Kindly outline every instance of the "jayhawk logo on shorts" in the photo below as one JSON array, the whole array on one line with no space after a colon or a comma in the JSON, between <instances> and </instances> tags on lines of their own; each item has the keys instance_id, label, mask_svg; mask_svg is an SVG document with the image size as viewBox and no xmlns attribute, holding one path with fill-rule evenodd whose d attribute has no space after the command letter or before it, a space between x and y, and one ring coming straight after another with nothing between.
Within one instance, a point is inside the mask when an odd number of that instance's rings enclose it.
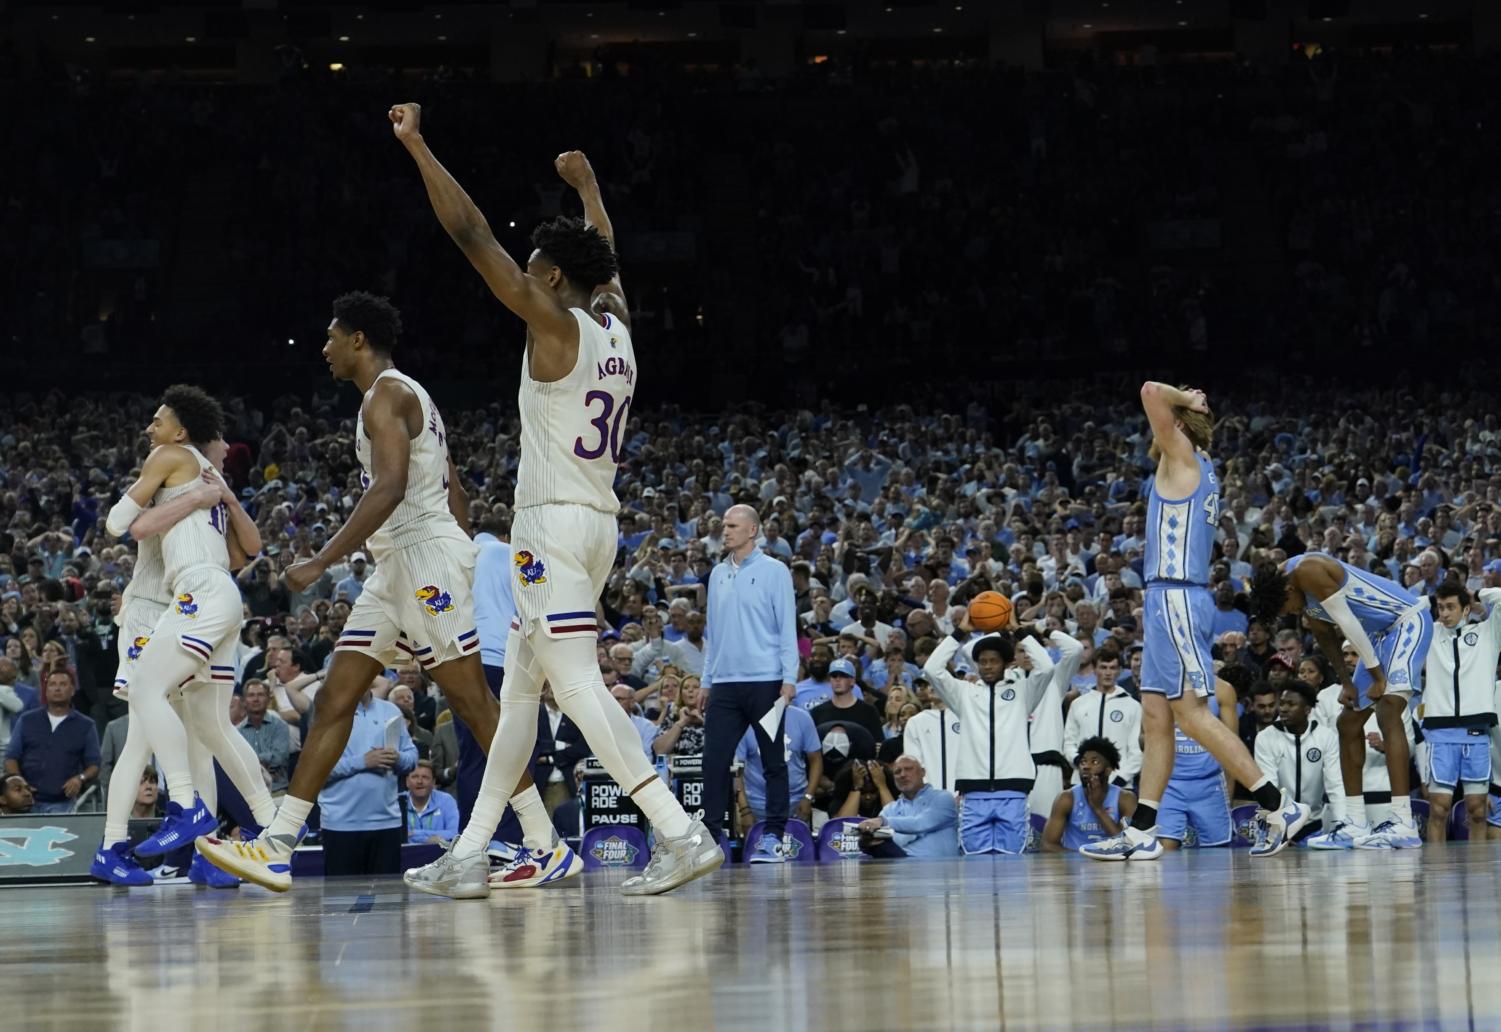
<instances>
[{"instance_id":1,"label":"jayhawk logo on shorts","mask_svg":"<svg viewBox=\"0 0 1501 1032\"><path fill-rule=\"evenodd\" d=\"M189 593L185 593L176 596L176 607L179 614L192 618L196 618L199 609L198 605L194 602L193 595Z\"/></svg>"},{"instance_id":2,"label":"jayhawk logo on shorts","mask_svg":"<svg viewBox=\"0 0 1501 1032\"><path fill-rule=\"evenodd\" d=\"M127 661L135 661L149 642L149 636L135 636L127 650Z\"/></svg>"},{"instance_id":3,"label":"jayhawk logo on shorts","mask_svg":"<svg viewBox=\"0 0 1501 1032\"><path fill-rule=\"evenodd\" d=\"M514 560L522 585L546 583L546 568L544 563L527 550L521 550L515 553Z\"/></svg>"},{"instance_id":4,"label":"jayhawk logo on shorts","mask_svg":"<svg viewBox=\"0 0 1501 1032\"><path fill-rule=\"evenodd\" d=\"M429 614L435 616L453 609L453 604L450 594L433 585L428 585L415 592L415 597L424 603L424 607Z\"/></svg>"}]
</instances>

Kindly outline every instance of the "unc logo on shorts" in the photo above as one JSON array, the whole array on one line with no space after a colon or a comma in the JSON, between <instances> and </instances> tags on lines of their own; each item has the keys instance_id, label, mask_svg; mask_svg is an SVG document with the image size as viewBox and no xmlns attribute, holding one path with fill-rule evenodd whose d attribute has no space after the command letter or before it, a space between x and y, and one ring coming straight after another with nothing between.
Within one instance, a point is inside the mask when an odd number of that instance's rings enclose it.
<instances>
[{"instance_id":1,"label":"unc logo on shorts","mask_svg":"<svg viewBox=\"0 0 1501 1032\"><path fill-rule=\"evenodd\" d=\"M546 583L546 568L544 563L527 550L519 550L514 557L514 562L520 579L523 585Z\"/></svg>"},{"instance_id":2,"label":"unc logo on shorts","mask_svg":"<svg viewBox=\"0 0 1501 1032\"><path fill-rule=\"evenodd\" d=\"M1307 761L1311 763L1316 763L1320 761L1322 757L1322 753L1320 749L1316 748L1309 748L1305 754Z\"/></svg>"},{"instance_id":3,"label":"unc logo on shorts","mask_svg":"<svg viewBox=\"0 0 1501 1032\"><path fill-rule=\"evenodd\" d=\"M1109 718L1111 722L1116 723L1122 722L1124 718L1124 711L1117 709L1109 711Z\"/></svg>"},{"instance_id":4,"label":"unc logo on shorts","mask_svg":"<svg viewBox=\"0 0 1501 1032\"><path fill-rule=\"evenodd\" d=\"M1016 695L1015 689L1007 688L1001 695L1002 701L1011 701L1015 699Z\"/></svg>"},{"instance_id":5,"label":"unc logo on shorts","mask_svg":"<svg viewBox=\"0 0 1501 1032\"><path fill-rule=\"evenodd\" d=\"M433 585L428 585L415 592L415 597L422 602L429 615L435 616L453 609L451 597L448 593Z\"/></svg>"},{"instance_id":6,"label":"unc logo on shorts","mask_svg":"<svg viewBox=\"0 0 1501 1032\"><path fill-rule=\"evenodd\" d=\"M1464 638L1464 641L1467 646L1475 646L1478 642L1478 635L1473 631L1466 634Z\"/></svg>"},{"instance_id":7,"label":"unc logo on shorts","mask_svg":"<svg viewBox=\"0 0 1501 1032\"><path fill-rule=\"evenodd\" d=\"M127 649L127 660L132 662L138 659L144 648L149 642L149 636L137 636L133 638L131 645Z\"/></svg>"},{"instance_id":8,"label":"unc logo on shorts","mask_svg":"<svg viewBox=\"0 0 1501 1032\"><path fill-rule=\"evenodd\" d=\"M1408 676L1407 671L1399 669L1391 671L1388 677L1388 682L1393 685L1404 684L1408 683Z\"/></svg>"},{"instance_id":9,"label":"unc logo on shorts","mask_svg":"<svg viewBox=\"0 0 1501 1032\"><path fill-rule=\"evenodd\" d=\"M199 607L194 601L193 595L189 593L185 593L176 596L175 602L178 613L193 619L196 619Z\"/></svg>"},{"instance_id":10,"label":"unc logo on shorts","mask_svg":"<svg viewBox=\"0 0 1501 1032\"><path fill-rule=\"evenodd\" d=\"M1187 675L1191 688L1196 692L1200 692L1204 690L1205 680L1204 673L1197 671L1190 671Z\"/></svg>"}]
</instances>

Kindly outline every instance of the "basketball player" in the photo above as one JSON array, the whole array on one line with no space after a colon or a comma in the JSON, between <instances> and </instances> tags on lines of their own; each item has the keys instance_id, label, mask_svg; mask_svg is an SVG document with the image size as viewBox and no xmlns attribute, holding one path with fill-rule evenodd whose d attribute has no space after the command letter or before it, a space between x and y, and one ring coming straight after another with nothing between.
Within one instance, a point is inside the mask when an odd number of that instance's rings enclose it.
<instances>
[{"instance_id":1,"label":"basketball player","mask_svg":"<svg viewBox=\"0 0 1501 1032\"><path fill-rule=\"evenodd\" d=\"M1349 835L1355 848L1419 848L1422 843L1411 813L1409 762L1410 752L1402 721L1412 692L1416 691L1434 631L1428 601L1395 583L1319 552L1307 552L1287 560L1280 569L1268 563L1256 572L1251 585L1252 617L1274 622L1282 615L1300 615L1345 686L1340 699L1348 707L1337 720ZM1392 795L1390 819L1367 831L1362 776L1366 748L1363 727L1373 707L1384 741ZM1341 659L1341 631L1357 652L1361 662L1352 679Z\"/></svg>"},{"instance_id":2,"label":"basketball player","mask_svg":"<svg viewBox=\"0 0 1501 1032\"><path fill-rule=\"evenodd\" d=\"M1075 851L1084 845L1121 833L1123 821L1129 820L1136 805L1136 798L1130 789L1122 787L1113 780L1120 763L1119 751L1110 739L1092 736L1081 743L1074 765L1079 774L1078 783L1056 796L1042 834L1041 852Z\"/></svg>"},{"instance_id":3,"label":"basketball player","mask_svg":"<svg viewBox=\"0 0 1501 1032\"><path fill-rule=\"evenodd\" d=\"M1468 622L1472 597L1464 586L1445 582L1435 590L1438 624L1426 659L1422 729L1430 750L1428 790L1430 809L1428 842L1444 842L1455 792L1462 782L1470 843L1482 843L1487 839L1488 792L1493 776L1489 730L1497 726L1495 691L1497 663L1501 648L1501 588L1483 589L1478 593L1487 610L1485 619L1477 623Z\"/></svg>"},{"instance_id":4,"label":"basketball player","mask_svg":"<svg viewBox=\"0 0 1501 1032\"><path fill-rule=\"evenodd\" d=\"M1070 689L1083 657L1083 644L1070 637L1059 635L1054 638L1058 652L1051 681L1030 716L1029 745L1036 769L1036 779L1029 797L1029 812L1048 818L1067 779L1068 764L1063 751L1064 728L1063 699ZM1008 671L1008 678L1019 681L1027 674L1018 667Z\"/></svg>"},{"instance_id":5,"label":"basketball player","mask_svg":"<svg viewBox=\"0 0 1501 1032\"><path fill-rule=\"evenodd\" d=\"M1199 848L1229 846L1234 830L1229 805L1229 788L1222 768L1204 746L1175 727L1174 732L1175 755L1171 775L1159 809L1158 837L1167 851L1176 850L1184 844L1191 828ZM1238 738L1239 717L1235 689L1227 682L1216 677L1214 695L1207 700L1208 710Z\"/></svg>"},{"instance_id":6,"label":"basketball player","mask_svg":"<svg viewBox=\"0 0 1501 1032\"><path fill-rule=\"evenodd\" d=\"M155 833L135 848L136 856L163 855L218 827L214 813L194 791L196 779L211 794L212 764L205 755L194 767L183 720L169 698L199 677L204 666L231 685L243 603L229 570L243 565L249 551L260 551L260 538L254 524L221 483L221 500L212 506L193 510L169 525L160 538L162 600L167 604L147 634L144 623L126 627L131 733L137 734L136 773L124 777L124 789L139 780L143 749L154 752L168 784L167 817ZM213 464L193 442L215 442L222 437L223 415L219 404L197 387L178 385L168 388L147 432L154 446L134 484L109 512L105 528L116 537L131 529L147 505L164 505L202 485L206 471L218 476ZM203 733L212 738L223 729L211 713L215 693L201 688L190 694L188 706L203 706ZM124 829L120 818L129 808L128 798L112 807L116 820L106 828L106 845L118 858ZM150 618L150 609L134 606L132 617ZM231 746L220 741L221 753L234 764ZM137 597L159 587L148 578ZM147 573L153 576L151 548L146 549ZM127 870L123 880L139 882Z\"/></svg>"},{"instance_id":7,"label":"basketball player","mask_svg":"<svg viewBox=\"0 0 1501 1032\"><path fill-rule=\"evenodd\" d=\"M1204 703L1215 681L1211 655L1214 602L1207 585L1219 511L1218 481L1207 450L1212 440L1213 419L1204 393L1150 381L1142 386L1141 398L1154 438L1148 455L1158 463L1148 498L1145 567L1145 634L1141 690L1144 749L1137 808L1128 827L1120 835L1080 848L1085 856L1108 861L1157 859L1164 851L1156 832L1157 817L1174 765L1174 721L1188 737L1203 746L1228 776L1249 787L1261 809L1257 817L1267 823L1267 836L1251 853L1259 857L1280 852L1309 819L1309 808L1293 801L1284 806L1282 793L1260 771L1243 742Z\"/></svg>"},{"instance_id":8,"label":"basketball player","mask_svg":"<svg viewBox=\"0 0 1501 1032\"><path fill-rule=\"evenodd\" d=\"M496 703L485 681L473 608L472 584L478 548L466 534L467 501L448 450L443 419L423 386L394 367L391 354L401 330L400 313L385 299L358 291L335 299L324 354L336 379L352 381L363 393L354 442L365 491L344 525L313 558L291 565L284 578L293 593L307 589L331 564L367 542L377 566L348 616L315 704L315 716L286 796L270 825L252 843L201 838L198 849L220 868L277 892L291 888L290 858L313 803L348 743L355 709L377 675L404 656L414 658L441 687L455 711L481 741L489 741L495 730ZM555 833L528 775L512 804L522 824L526 845L565 871L583 866L566 846L553 847ZM498 812L486 835L499 824Z\"/></svg>"},{"instance_id":9,"label":"basketball player","mask_svg":"<svg viewBox=\"0 0 1501 1032\"><path fill-rule=\"evenodd\" d=\"M113 884L131 886L151 884L154 878L137 864L127 842L129 811L152 748L129 696L130 677L137 660L173 599L165 587L160 535L195 512L222 506L226 514L240 503L217 475L205 470L200 481L158 493L167 500L151 506L133 521L128 531L139 546L132 578L127 586L117 620L121 629L115 694L131 705L132 715L107 798L105 836L91 869L92 876ZM200 669L193 682L171 694L171 703L188 733L189 767L207 810L217 812L215 758L245 799L257 821L268 822L274 814L274 804L260 772L260 764L252 747L229 722L228 705L234 690L233 665L225 669ZM188 871L189 882L222 888L235 887L240 883L195 853ZM220 438L201 449L218 470L228 449ZM256 536L247 544L259 552L259 538L252 523L246 531ZM236 524L231 531L243 546ZM153 439L153 445L171 443Z\"/></svg>"},{"instance_id":10,"label":"basketball player","mask_svg":"<svg viewBox=\"0 0 1501 1032\"><path fill-rule=\"evenodd\" d=\"M542 682L549 681L559 707L572 720L611 776L629 793L651 822L657 844L646 870L621 885L627 895L659 894L712 871L724 861L719 845L700 821L692 821L648 762L635 727L602 683L596 655L596 604L615 560L618 504L613 488L637 377L627 306L620 283L612 230L594 174L583 154L574 151L557 157L556 170L583 200L586 219L560 218L539 226L531 236L536 249L523 270L497 242L484 216L427 147L421 135L419 105L403 103L389 112L394 131L418 165L439 221L503 304L528 324L519 395L522 435L512 532L516 621L508 643L500 719L478 799L465 832L437 862L406 874L408 884L424 892L467 899L488 894L483 843L533 752ZM522 883L553 880L549 866L523 860Z\"/></svg>"}]
</instances>

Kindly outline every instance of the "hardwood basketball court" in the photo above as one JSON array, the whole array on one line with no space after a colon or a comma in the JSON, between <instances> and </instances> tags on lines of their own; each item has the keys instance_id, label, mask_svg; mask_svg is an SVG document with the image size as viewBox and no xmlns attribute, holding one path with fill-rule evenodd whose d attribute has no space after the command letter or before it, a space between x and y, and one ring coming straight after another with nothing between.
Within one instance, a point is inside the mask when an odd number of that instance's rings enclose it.
<instances>
[{"instance_id":1,"label":"hardwood basketball court","mask_svg":"<svg viewBox=\"0 0 1501 1032\"><path fill-rule=\"evenodd\" d=\"M626 900L617 893L621 872L588 873L572 885L460 903L406 892L399 880L305 880L288 895L164 886L135 891L79 886L4 890L2 1027L64 1029L370 1029L695 1030L1122 1029L1501 1027L1501 850L1460 844L1408 853L1313 854L1300 851L1253 863L1244 851L1189 852L1154 863L1109 865L1062 857L731 868L665 898Z\"/></svg>"}]
</instances>

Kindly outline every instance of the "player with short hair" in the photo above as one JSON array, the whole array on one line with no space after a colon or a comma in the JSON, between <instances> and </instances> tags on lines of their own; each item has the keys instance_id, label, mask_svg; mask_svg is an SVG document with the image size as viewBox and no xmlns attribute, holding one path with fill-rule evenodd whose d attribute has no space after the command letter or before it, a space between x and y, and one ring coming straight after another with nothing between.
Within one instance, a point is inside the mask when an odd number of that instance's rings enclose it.
<instances>
[{"instance_id":1,"label":"player with short hair","mask_svg":"<svg viewBox=\"0 0 1501 1032\"><path fill-rule=\"evenodd\" d=\"M1121 833L1123 822L1129 820L1136 806L1135 793L1113 781L1121 760L1119 750L1109 738L1096 736L1083 740L1073 763L1079 775L1078 783L1057 795L1042 834L1041 850L1045 852L1075 851L1084 845Z\"/></svg>"},{"instance_id":2,"label":"player with short hair","mask_svg":"<svg viewBox=\"0 0 1501 1032\"><path fill-rule=\"evenodd\" d=\"M1307 552L1287 560L1281 568L1267 563L1256 572L1251 587L1253 614L1267 620L1300 613L1319 646L1341 676L1341 702L1350 707L1338 718L1342 771L1346 796L1347 831L1355 848L1419 848L1422 843L1411 813L1409 751L1402 722L1412 693L1416 691L1434 630L1427 600L1393 582L1320 552ZM1367 831L1362 791L1365 754L1364 723L1374 707L1384 741L1392 794L1392 818ZM1354 647L1362 662L1352 678L1341 660L1341 633Z\"/></svg>"},{"instance_id":3,"label":"player with short hair","mask_svg":"<svg viewBox=\"0 0 1501 1032\"><path fill-rule=\"evenodd\" d=\"M1296 800L1307 804L1315 816L1304 828L1303 841L1309 841L1324 828L1323 817L1327 812L1331 828L1341 825L1345 814L1344 790L1339 758L1339 740L1334 728L1323 724L1312 717L1318 696L1311 686L1301 681L1292 681L1279 695L1277 722L1259 732L1255 741L1255 758L1262 771Z\"/></svg>"},{"instance_id":4,"label":"player with short hair","mask_svg":"<svg viewBox=\"0 0 1501 1032\"><path fill-rule=\"evenodd\" d=\"M550 683L556 700L610 774L649 818L657 842L645 871L622 882L625 895L659 894L718 869L725 856L704 823L690 818L641 751L639 732L603 684L596 654L598 601L616 558L618 500L612 486L628 443L627 416L638 387L629 311L621 286L612 230L594 173L582 152L559 154L554 168L582 199L586 218L559 217L537 227L531 236L535 249L523 269L499 244L483 214L429 150L420 132L420 106L402 103L389 112L395 135L416 161L438 220L502 303L527 323L520 375L521 458L517 473L512 539L516 616L507 646L501 711L478 800L465 831L438 861L406 875L407 884L421 891L463 899L487 895L484 844L534 749L542 683ZM561 876L554 862L518 855L506 884L544 884Z\"/></svg>"},{"instance_id":5,"label":"player with short hair","mask_svg":"<svg viewBox=\"0 0 1501 1032\"><path fill-rule=\"evenodd\" d=\"M1429 746L1428 795L1430 806L1428 842L1444 842L1455 792L1462 783L1471 844L1487 841L1488 791L1492 779L1490 731L1498 725L1495 694L1497 664L1501 649L1501 588L1482 589L1478 596L1488 612L1480 622L1467 622L1473 597L1464 586L1446 582L1436 588L1437 626L1426 658L1422 720L1423 736Z\"/></svg>"},{"instance_id":6,"label":"player with short hair","mask_svg":"<svg viewBox=\"0 0 1501 1032\"><path fill-rule=\"evenodd\" d=\"M1147 381L1140 396L1154 438L1148 454L1158 465L1148 493L1145 566L1144 645L1141 692L1144 749L1137 808L1129 825L1120 835L1080 848L1084 856L1107 861L1158 859L1164 850L1156 832L1157 818L1174 766L1174 722L1191 739L1201 744L1229 776L1250 788L1269 831L1263 844L1252 849L1253 857L1279 853L1309 818L1308 807L1284 800L1281 792L1261 773L1242 740L1205 705L1215 679L1211 648L1215 604L1208 585L1219 512L1218 479L1207 451L1213 437L1213 417L1204 392Z\"/></svg>"},{"instance_id":7,"label":"player with short hair","mask_svg":"<svg viewBox=\"0 0 1501 1032\"><path fill-rule=\"evenodd\" d=\"M253 522L238 504L221 503L194 510L170 525L161 536L162 578L170 602L148 635L132 626L130 640L144 639L129 677L131 712L168 783L167 819L134 852L141 857L159 856L186 845L217 827L216 817L194 788L211 777L212 765L201 762L194 771L185 726L170 697L195 680L206 663L210 674L232 678L242 612L241 596L229 568L243 566L248 553L260 550L260 536ZM126 533L149 505L163 505L201 485L206 471L218 472L199 446L222 438L223 412L216 400L197 387L179 384L168 388L147 432L154 446L137 479L106 516L106 531L117 537ZM118 821L107 829L107 836L120 833ZM200 690L189 693L189 702L206 694ZM106 845L119 858L118 841ZM99 855L116 875L115 862ZM218 723L205 716L206 731Z\"/></svg>"},{"instance_id":8,"label":"player with short hair","mask_svg":"<svg viewBox=\"0 0 1501 1032\"><path fill-rule=\"evenodd\" d=\"M469 504L448 451L445 424L431 396L416 380L396 369L392 354L402 328L399 311L384 298L358 291L336 298L323 352L336 379L352 381L363 393L354 436L364 492L343 526L315 556L292 565L284 575L290 591L302 592L334 563L366 542L377 566L346 619L316 701L315 718L303 746L288 792L270 825L251 843L202 838L198 849L220 868L278 892L291 888L290 861L310 809L348 744L356 707L381 671L411 657L439 684L455 712L484 743L494 734L497 705L485 682L473 604L473 580L478 548L466 533ZM526 848L556 857L562 871L581 869L568 846L560 844L528 774L512 804L522 825ZM499 822L499 812L488 826L485 841Z\"/></svg>"}]
</instances>

